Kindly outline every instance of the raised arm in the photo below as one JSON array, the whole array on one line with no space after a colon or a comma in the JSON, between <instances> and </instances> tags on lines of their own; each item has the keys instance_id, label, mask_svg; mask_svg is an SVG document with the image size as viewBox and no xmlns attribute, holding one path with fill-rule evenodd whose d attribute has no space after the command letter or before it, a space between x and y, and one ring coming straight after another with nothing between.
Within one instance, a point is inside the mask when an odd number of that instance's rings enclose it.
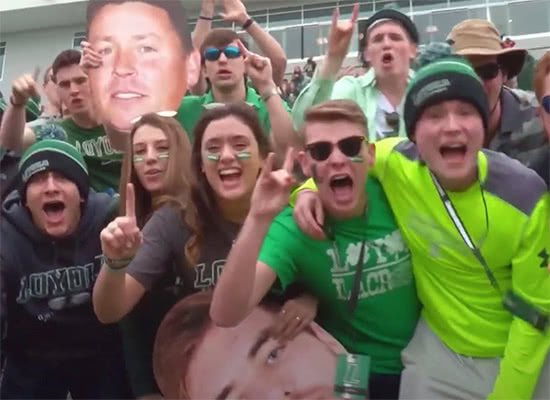
<instances>
[{"instance_id":1,"label":"raised arm","mask_svg":"<svg viewBox=\"0 0 550 400\"><path fill-rule=\"evenodd\" d=\"M273 76L273 80L277 86L281 85L285 73L287 61L286 55L281 46L274 37L264 30L255 21L245 29L254 41L264 56L270 59L273 67L272 72ZM242 27L250 18L245 6L241 0L222 0L224 12L220 14L224 20L233 22Z\"/></svg>"},{"instance_id":2,"label":"raised arm","mask_svg":"<svg viewBox=\"0 0 550 400\"><path fill-rule=\"evenodd\" d=\"M204 39L211 29L212 24L212 20L214 16L215 8L215 0L202 0L201 6L201 10L194 30L192 36L193 45L195 49L199 49Z\"/></svg>"},{"instance_id":3,"label":"raised arm","mask_svg":"<svg viewBox=\"0 0 550 400\"><path fill-rule=\"evenodd\" d=\"M39 96L38 86L36 82L39 71L37 67L32 76L29 74L25 74L14 80L12 87L12 92L8 101L8 105L5 111L0 128L0 147L8 150L19 151L23 151L28 147L33 144L35 140L34 133L30 129L25 127L26 120L25 111L25 107L27 102L30 97Z\"/></svg>"},{"instance_id":4,"label":"raised arm","mask_svg":"<svg viewBox=\"0 0 550 400\"><path fill-rule=\"evenodd\" d=\"M270 267L257 260L264 238L273 219L288 202L289 191L292 180L293 150L288 150L282 170L273 171L274 153L270 154L264 164L251 200L251 208L239 235L228 256L224 269L215 288L210 311L211 318L217 325L227 327L238 325L262 299L268 291L276 279L276 274Z\"/></svg>"}]
</instances>

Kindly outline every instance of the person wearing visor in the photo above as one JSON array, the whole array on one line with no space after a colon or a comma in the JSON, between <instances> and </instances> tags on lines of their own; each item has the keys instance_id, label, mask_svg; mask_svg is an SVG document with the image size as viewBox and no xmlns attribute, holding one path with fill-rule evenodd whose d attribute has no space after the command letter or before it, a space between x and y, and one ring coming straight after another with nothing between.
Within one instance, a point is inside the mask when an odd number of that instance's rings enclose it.
<instances>
[{"instance_id":1,"label":"person wearing visor","mask_svg":"<svg viewBox=\"0 0 550 400\"><path fill-rule=\"evenodd\" d=\"M307 108L330 99L347 99L355 101L361 108L368 122L367 133L370 142L391 136L405 136L405 130L402 118L402 104L408 82L413 75L411 65L416 56L419 34L412 20L402 13L393 9L384 9L377 12L368 19L362 32L361 49L362 60L371 66L367 73L358 77L346 76L336 81L338 75L349 50L349 46L359 13L359 5L355 5L350 20L342 22L338 21L339 14L338 9L334 11L329 35L328 52L314 76L313 81L299 95L293 107L292 117L296 130L302 124L304 114Z\"/></svg>"},{"instance_id":2,"label":"person wearing visor","mask_svg":"<svg viewBox=\"0 0 550 400\"><path fill-rule=\"evenodd\" d=\"M236 32L229 29L212 29L205 38L200 47L202 70L203 75L207 78L210 84L210 89L204 96L186 96L182 101L176 117L192 140L191 136L195 125L203 110L211 108L221 103L245 102L255 109L266 133L274 132L273 139L276 148L281 150L294 140L295 135L292 125L289 108L281 98L276 86L273 81L271 63L269 59L249 52L243 45ZM246 75L250 78L253 87L246 85Z\"/></svg>"},{"instance_id":3,"label":"person wearing visor","mask_svg":"<svg viewBox=\"0 0 550 400\"><path fill-rule=\"evenodd\" d=\"M324 240L314 240L301 231L293 218L291 207L286 207L291 183L289 167L274 172L265 164L252 197L251 208L238 237L232 248L215 290L210 313L212 321L222 327L238 326L249 315L276 281L285 288L295 282L300 283L319 300L317 322L358 358L365 386L357 388L364 397L367 384L370 399L397 399L403 365L399 357L412 336L419 312L409 255L379 182L366 174L374 162L374 145L366 142L366 120L359 106L351 100L332 100L308 109L301 133L305 150L297 154L303 173L318 182L322 206L327 211L326 236ZM370 360L370 369L365 367Z\"/></svg>"},{"instance_id":4,"label":"person wearing visor","mask_svg":"<svg viewBox=\"0 0 550 400\"><path fill-rule=\"evenodd\" d=\"M504 153L534 170L549 184L548 160L549 156L547 139L537 114L538 106L537 99L533 93L506 87L505 82L518 75L524 65L527 51L515 47L503 48L498 30L493 24L485 20L470 19L461 22L453 27L447 39L457 54L465 57L473 66L475 71L482 81L484 91L487 97L489 106L489 114L487 135L484 140L484 147Z\"/></svg>"}]
</instances>

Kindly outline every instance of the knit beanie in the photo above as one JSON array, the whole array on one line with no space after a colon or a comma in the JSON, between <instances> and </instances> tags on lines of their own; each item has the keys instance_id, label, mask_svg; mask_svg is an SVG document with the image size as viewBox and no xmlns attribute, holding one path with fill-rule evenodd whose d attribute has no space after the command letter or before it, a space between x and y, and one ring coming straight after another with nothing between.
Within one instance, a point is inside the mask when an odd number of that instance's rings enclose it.
<instances>
[{"instance_id":1,"label":"knit beanie","mask_svg":"<svg viewBox=\"0 0 550 400\"><path fill-rule=\"evenodd\" d=\"M435 61L420 68L410 83L406 96L404 108L404 119L408 137L413 141L417 121L427 107L449 100L461 100L472 104L478 111L482 118L485 130L487 129L489 112L487 100L482 84L474 70L466 60L461 57L447 57Z\"/></svg>"},{"instance_id":2,"label":"knit beanie","mask_svg":"<svg viewBox=\"0 0 550 400\"><path fill-rule=\"evenodd\" d=\"M20 181L19 190L23 205L25 203L26 193L26 187L31 177L38 173L45 171L56 171L75 184L79 191L81 198L86 201L89 191L89 179L87 166L80 152L73 146L66 142L58 140L49 139L40 141L31 146L22 156L19 165L19 171Z\"/></svg>"}]
</instances>

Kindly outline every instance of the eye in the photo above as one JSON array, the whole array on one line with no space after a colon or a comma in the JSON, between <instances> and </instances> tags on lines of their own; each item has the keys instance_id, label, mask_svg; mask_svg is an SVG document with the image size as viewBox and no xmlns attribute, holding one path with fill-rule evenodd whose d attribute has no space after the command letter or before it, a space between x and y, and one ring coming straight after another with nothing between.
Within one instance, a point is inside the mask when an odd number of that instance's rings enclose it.
<instances>
[{"instance_id":1,"label":"eye","mask_svg":"<svg viewBox=\"0 0 550 400\"><path fill-rule=\"evenodd\" d=\"M243 150L247 148L248 147L248 143L244 142L237 142L234 144L234 148L237 150Z\"/></svg>"},{"instance_id":2,"label":"eye","mask_svg":"<svg viewBox=\"0 0 550 400\"><path fill-rule=\"evenodd\" d=\"M147 45L144 45L139 47L139 52L142 53L147 53L156 52L156 49L152 47Z\"/></svg>"},{"instance_id":3,"label":"eye","mask_svg":"<svg viewBox=\"0 0 550 400\"><path fill-rule=\"evenodd\" d=\"M99 54L103 56L110 55L112 52L112 48L108 47L104 47L97 50Z\"/></svg>"},{"instance_id":4,"label":"eye","mask_svg":"<svg viewBox=\"0 0 550 400\"><path fill-rule=\"evenodd\" d=\"M157 151L162 152L168 152L169 148L167 145L160 145L162 146L157 146Z\"/></svg>"},{"instance_id":5,"label":"eye","mask_svg":"<svg viewBox=\"0 0 550 400\"><path fill-rule=\"evenodd\" d=\"M284 348L284 346L280 346L272 350L268 355L266 361L267 364L269 365L273 364L278 361L282 354L282 352Z\"/></svg>"},{"instance_id":6,"label":"eye","mask_svg":"<svg viewBox=\"0 0 550 400\"><path fill-rule=\"evenodd\" d=\"M219 153L221 149L220 146L216 145L211 145L206 147L206 151L212 153Z\"/></svg>"},{"instance_id":7,"label":"eye","mask_svg":"<svg viewBox=\"0 0 550 400\"><path fill-rule=\"evenodd\" d=\"M134 154L144 154L145 152L145 148L135 148L134 150Z\"/></svg>"}]
</instances>

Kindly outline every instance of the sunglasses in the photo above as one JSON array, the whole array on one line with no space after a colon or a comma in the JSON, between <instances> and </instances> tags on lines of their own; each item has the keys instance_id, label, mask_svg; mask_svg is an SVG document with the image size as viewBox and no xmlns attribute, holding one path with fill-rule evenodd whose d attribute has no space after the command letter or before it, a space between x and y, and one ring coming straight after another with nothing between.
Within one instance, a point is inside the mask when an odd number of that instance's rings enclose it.
<instances>
[{"instance_id":1,"label":"sunglasses","mask_svg":"<svg viewBox=\"0 0 550 400\"><path fill-rule=\"evenodd\" d=\"M161 111L154 113L157 115L161 117L171 118L177 115L177 112L168 110L169 111ZM133 124L137 124L143 117L143 115L135 118L130 121Z\"/></svg>"},{"instance_id":2,"label":"sunglasses","mask_svg":"<svg viewBox=\"0 0 550 400\"><path fill-rule=\"evenodd\" d=\"M550 95L546 95L541 99L541 103L543 108L547 114L550 114Z\"/></svg>"},{"instance_id":3,"label":"sunglasses","mask_svg":"<svg viewBox=\"0 0 550 400\"><path fill-rule=\"evenodd\" d=\"M204 54L204 58L209 61L214 61L218 60L222 52L223 52L227 59L234 59L240 57L241 53L240 49L235 46L231 45L223 48L224 49L220 49L213 47L209 47L205 49Z\"/></svg>"},{"instance_id":4,"label":"sunglasses","mask_svg":"<svg viewBox=\"0 0 550 400\"><path fill-rule=\"evenodd\" d=\"M352 136L336 142L336 145L344 155L350 158L358 156L361 150L362 144L366 139L364 136ZM313 159L317 161L323 161L327 160L334 150L334 144L326 141L319 141L306 145L306 151L308 151Z\"/></svg>"},{"instance_id":5,"label":"sunglasses","mask_svg":"<svg viewBox=\"0 0 550 400\"><path fill-rule=\"evenodd\" d=\"M386 123L392 130L397 131L399 130L400 118L398 113L397 112L393 112L389 113L385 112L385 121Z\"/></svg>"},{"instance_id":6,"label":"sunglasses","mask_svg":"<svg viewBox=\"0 0 550 400\"><path fill-rule=\"evenodd\" d=\"M490 63L474 68L474 69L476 73L482 80L486 81L494 79L498 74L501 68L501 66L497 63Z\"/></svg>"}]
</instances>

